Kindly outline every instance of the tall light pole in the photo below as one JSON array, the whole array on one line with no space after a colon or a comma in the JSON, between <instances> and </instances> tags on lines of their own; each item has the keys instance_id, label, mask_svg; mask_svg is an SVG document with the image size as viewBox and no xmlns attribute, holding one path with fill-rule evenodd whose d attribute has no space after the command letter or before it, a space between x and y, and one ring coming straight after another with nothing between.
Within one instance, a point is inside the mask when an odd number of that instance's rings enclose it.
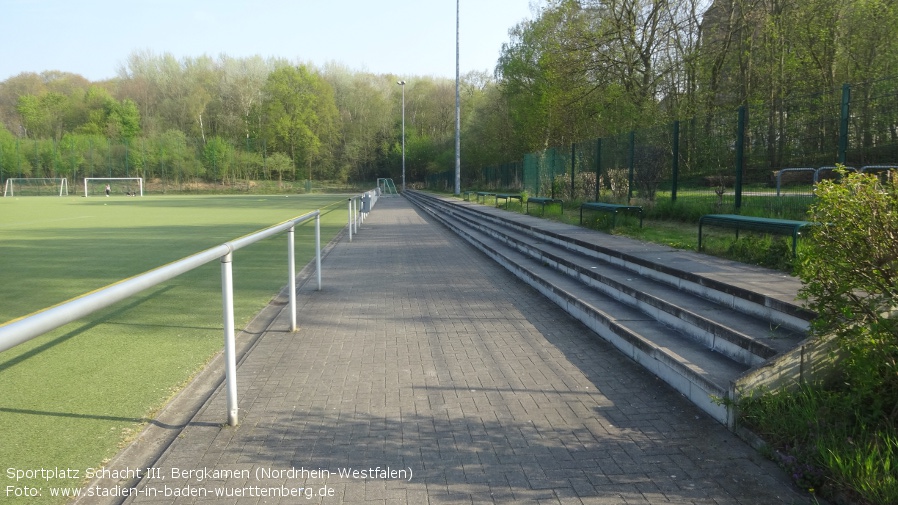
<instances>
[{"instance_id":1,"label":"tall light pole","mask_svg":"<svg viewBox=\"0 0 898 505\"><path fill-rule=\"evenodd\" d=\"M457 0L456 25L456 116L455 139L455 180L454 195L460 195L460 95L459 90L460 72L459 70L460 66L459 62L460 58L459 41L459 30L460 22L459 18L460 6L460 0Z\"/></svg>"},{"instance_id":2,"label":"tall light pole","mask_svg":"<svg viewBox=\"0 0 898 505\"><path fill-rule=\"evenodd\" d=\"M405 190L405 107L404 90L406 82L402 80L396 83L402 87L402 192L406 191Z\"/></svg>"}]
</instances>

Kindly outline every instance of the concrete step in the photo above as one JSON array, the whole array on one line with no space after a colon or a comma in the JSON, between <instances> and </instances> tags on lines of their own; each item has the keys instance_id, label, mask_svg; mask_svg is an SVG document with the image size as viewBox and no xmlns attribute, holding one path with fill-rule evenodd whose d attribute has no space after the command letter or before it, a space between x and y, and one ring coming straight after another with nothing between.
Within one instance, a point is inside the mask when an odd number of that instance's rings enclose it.
<instances>
[{"instance_id":1,"label":"concrete step","mask_svg":"<svg viewBox=\"0 0 898 505\"><path fill-rule=\"evenodd\" d=\"M667 382L720 422L731 424L731 415L726 406L715 399L729 397L734 381L752 367L761 366L771 358L794 347L803 338L801 312L787 305L786 316L763 317L772 313L780 303L765 301L761 310L757 307L758 293L752 293L748 301L733 302L732 299L748 289L725 289L725 294L713 293L718 283L702 283L701 296L669 280L690 277L683 274L643 275L644 266L627 264L625 255L600 252L581 237L572 245L564 241L572 230L542 230L538 223L521 223L520 216L505 217L486 207L480 209L422 193L407 192L406 196L424 210L560 306L603 338ZM785 327L783 320L792 321L799 329Z\"/></svg>"},{"instance_id":2,"label":"concrete step","mask_svg":"<svg viewBox=\"0 0 898 505\"><path fill-rule=\"evenodd\" d=\"M720 352L743 364L756 366L777 354L792 348L804 338L804 333L794 331L758 317L681 290L668 284L636 274L633 270L609 263L601 258L578 251L573 251L555 244L538 241L539 237L524 239L501 224L484 222L466 212L454 212L451 207L442 209L507 245L563 272L623 303L638 309L669 326L675 328L714 351Z\"/></svg>"}]
</instances>

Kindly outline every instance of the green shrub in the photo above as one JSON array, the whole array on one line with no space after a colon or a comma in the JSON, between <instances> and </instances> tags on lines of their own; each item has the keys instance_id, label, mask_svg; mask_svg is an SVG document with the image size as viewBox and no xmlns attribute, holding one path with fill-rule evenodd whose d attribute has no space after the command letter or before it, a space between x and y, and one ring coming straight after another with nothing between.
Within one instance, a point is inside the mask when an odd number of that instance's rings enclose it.
<instances>
[{"instance_id":1,"label":"green shrub","mask_svg":"<svg viewBox=\"0 0 898 505\"><path fill-rule=\"evenodd\" d=\"M804 385L796 391L763 392L740 399L740 419L772 445L772 455L790 474L798 486L821 493L837 503L865 503L882 505L898 503L898 331L898 187L895 175L885 182L864 174L848 174L843 171L841 181L823 181L817 188L817 200L810 210L810 220L819 223L807 238L802 251L799 274L804 284L800 295L819 316L812 323L812 335L834 337L841 352L834 385Z\"/></svg>"},{"instance_id":2,"label":"green shrub","mask_svg":"<svg viewBox=\"0 0 898 505\"><path fill-rule=\"evenodd\" d=\"M820 223L812 231L798 273L805 284L800 295L818 315L813 324L814 334L836 334L842 348L847 352L845 375L857 395L869 398L873 409L881 411L892 425L898 424L898 301L898 182L893 174L891 181L884 184L874 176L842 173L841 181L822 181L817 188L818 199L811 209L811 220Z\"/></svg>"}]
</instances>

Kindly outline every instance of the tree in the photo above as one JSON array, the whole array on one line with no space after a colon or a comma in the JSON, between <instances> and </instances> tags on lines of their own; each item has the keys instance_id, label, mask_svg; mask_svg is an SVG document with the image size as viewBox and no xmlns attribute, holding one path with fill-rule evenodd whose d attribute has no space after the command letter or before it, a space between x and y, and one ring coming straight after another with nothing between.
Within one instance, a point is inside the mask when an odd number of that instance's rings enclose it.
<instances>
[{"instance_id":1,"label":"tree","mask_svg":"<svg viewBox=\"0 0 898 505\"><path fill-rule=\"evenodd\" d=\"M263 117L263 135L270 148L289 154L295 166L308 166L311 171L311 163L321 154L325 141L329 141L334 133L334 125L337 115L332 88L322 79L304 66L278 68L270 74L264 88Z\"/></svg>"},{"instance_id":2,"label":"tree","mask_svg":"<svg viewBox=\"0 0 898 505\"><path fill-rule=\"evenodd\" d=\"M132 100L126 99L121 102L113 100L108 101L105 108L106 116L107 135L111 138L126 140L131 140L138 136L140 132L140 115L136 104Z\"/></svg>"},{"instance_id":3,"label":"tree","mask_svg":"<svg viewBox=\"0 0 898 505\"><path fill-rule=\"evenodd\" d=\"M381 140L395 135L398 139L397 119L401 113L398 106L400 98L396 96L396 80L391 76L381 76L365 73L356 73L342 66L331 64L325 67L323 76L330 84L334 91L334 97L339 116L338 122L339 128L334 146L335 172L339 178L346 179L351 177L357 180L375 180L376 172L375 168L383 163L380 146Z\"/></svg>"},{"instance_id":4,"label":"tree","mask_svg":"<svg viewBox=\"0 0 898 505\"><path fill-rule=\"evenodd\" d=\"M285 174L293 174L295 167L291 159L282 153L277 152L274 153L265 160L266 169L271 173L276 173L278 177L279 182L283 180Z\"/></svg>"},{"instance_id":5,"label":"tree","mask_svg":"<svg viewBox=\"0 0 898 505\"><path fill-rule=\"evenodd\" d=\"M206 178L212 180L219 180L223 183L228 179L234 176L233 169L234 155L234 148L227 141L222 138L217 136L212 136L206 143L203 149L203 159L206 170Z\"/></svg>"},{"instance_id":6,"label":"tree","mask_svg":"<svg viewBox=\"0 0 898 505\"><path fill-rule=\"evenodd\" d=\"M22 118L26 135L36 138L61 138L63 131L65 110L68 103L67 99L64 95L54 92L49 92L40 96L26 95L20 97L17 109Z\"/></svg>"},{"instance_id":7,"label":"tree","mask_svg":"<svg viewBox=\"0 0 898 505\"><path fill-rule=\"evenodd\" d=\"M218 91L214 106L219 127L219 134L234 141L250 138L257 135L256 129L251 116L253 109L261 99L263 86L271 67L260 57L238 59L222 56L219 61L221 78L218 84Z\"/></svg>"}]
</instances>

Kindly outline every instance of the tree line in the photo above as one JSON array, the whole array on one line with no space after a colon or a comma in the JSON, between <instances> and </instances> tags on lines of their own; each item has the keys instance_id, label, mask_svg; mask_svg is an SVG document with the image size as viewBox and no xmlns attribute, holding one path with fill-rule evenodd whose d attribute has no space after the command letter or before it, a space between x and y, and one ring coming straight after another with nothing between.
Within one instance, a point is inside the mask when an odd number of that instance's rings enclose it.
<instances>
[{"instance_id":1,"label":"tree line","mask_svg":"<svg viewBox=\"0 0 898 505\"><path fill-rule=\"evenodd\" d=\"M230 179L318 179L363 181L381 177L398 177L401 166L401 80L406 81L406 173L411 182L454 168L454 130L455 82L450 79L371 74L332 64L317 66L274 58L191 57L178 60L170 54L136 51L123 62L115 79L93 83L78 75L51 71L21 74L0 83L0 177L18 176L143 175L147 177L192 177L224 182ZM857 82L893 75L896 70L895 42L889 31L898 21L894 0L544 0L534 7L533 17L512 27L493 74L472 71L461 78L463 179L474 179L479 167L519 160L527 153L685 118L707 117L748 104L773 102L831 91L844 82Z\"/></svg>"}]
</instances>

